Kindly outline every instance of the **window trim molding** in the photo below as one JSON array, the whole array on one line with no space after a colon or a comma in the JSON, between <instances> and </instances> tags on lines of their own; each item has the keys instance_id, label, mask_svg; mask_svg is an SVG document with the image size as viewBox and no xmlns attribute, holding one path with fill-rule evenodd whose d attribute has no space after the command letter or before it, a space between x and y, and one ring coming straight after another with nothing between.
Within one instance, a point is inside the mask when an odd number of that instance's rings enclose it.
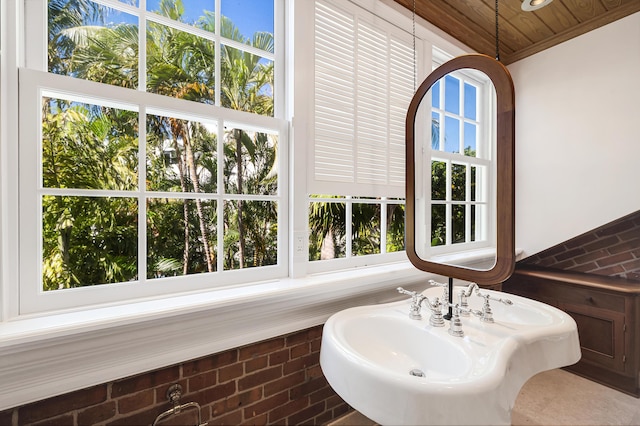
<instances>
[{"instance_id":1,"label":"window trim molding","mask_svg":"<svg viewBox=\"0 0 640 426\"><path fill-rule=\"evenodd\" d=\"M249 286L188 293L165 299L153 299L132 304L44 316L25 317L5 324L0 328L0 375L4 379L0 392L0 411L50 397L193 359L321 324L332 314L349 307L386 302L400 299L395 289L398 285L420 291L432 276L416 269L405 261L396 263L345 272L311 275L303 279L283 279L254 284Z\"/></svg>"}]
</instances>

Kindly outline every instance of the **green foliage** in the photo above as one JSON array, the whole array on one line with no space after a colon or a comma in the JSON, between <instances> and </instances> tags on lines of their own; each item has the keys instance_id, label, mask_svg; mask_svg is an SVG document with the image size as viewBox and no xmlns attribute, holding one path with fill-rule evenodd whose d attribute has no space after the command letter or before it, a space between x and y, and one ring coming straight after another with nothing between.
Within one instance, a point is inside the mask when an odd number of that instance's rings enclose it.
<instances>
[{"instance_id":1,"label":"green foliage","mask_svg":"<svg viewBox=\"0 0 640 426\"><path fill-rule=\"evenodd\" d=\"M155 278L215 271L218 264L218 205L196 194L218 192L218 144L216 131L205 124L167 116L147 115L146 152L138 153L138 114L130 111L54 99L44 99L42 131L43 184L48 189L138 191L138 156L145 158L145 190L181 193L180 197L147 197L146 202L146 247L147 278ZM138 276L139 195L108 197L95 192L95 196L43 196L43 289L48 290L136 280ZM49 0L49 72L135 89L138 88L139 53L137 24L106 24L107 8L86 0ZM215 103L215 44L203 38L156 23L148 23L146 35L146 78L148 91L172 97L211 104ZM277 264L277 206L275 202L235 200L223 205L223 268L228 269ZM226 192L241 194L277 194L277 136L231 128L226 132L223 147L225 155L223 184ZM221 52L221 102L224 107L273 116L273 64L257 56L222 45ZM273 35L258 32L249 40L225 17L221 17L223 36L273 53ZM180 0L161 0L158 13L181 22L185 8ZM216 16L206 11L193 25L205 30L212 30Z\"/></svg>"}]
</instances>

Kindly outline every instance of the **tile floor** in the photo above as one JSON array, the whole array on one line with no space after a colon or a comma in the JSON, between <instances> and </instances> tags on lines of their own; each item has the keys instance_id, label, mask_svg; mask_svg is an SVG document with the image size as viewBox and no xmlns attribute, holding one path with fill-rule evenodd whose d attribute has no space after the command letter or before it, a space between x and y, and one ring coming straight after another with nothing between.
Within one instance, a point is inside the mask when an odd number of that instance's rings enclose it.
<instances>
[{"instance_id":1,"label":"tile floor","mask_svg":"<svg viewBox=\"0 0 640 426\"><path fill-rule=\"evenodd\" d=\"M558 369L540 373L529 380L523 387L517 398L512 415L512 425L534 425L538 426L547 425L559 426L563 425L580 426L623 425L640 425L640 399L628 395L583 378L563 370ZM330 424L329 426L372 426L376 423L357 412L353 412Z\"/></svg>"}]
</instances>

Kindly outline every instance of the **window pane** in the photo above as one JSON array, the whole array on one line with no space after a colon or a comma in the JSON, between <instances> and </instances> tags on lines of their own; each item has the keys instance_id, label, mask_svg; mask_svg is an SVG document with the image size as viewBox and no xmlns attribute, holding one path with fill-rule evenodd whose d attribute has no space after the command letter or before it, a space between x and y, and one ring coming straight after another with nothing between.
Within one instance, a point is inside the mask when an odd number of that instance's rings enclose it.
<instances>
[{"instance_id":1,"label":"window pane","mask_svg":"<svg viewBox=\"0 0 640 426\"><path fill-rule=\"evenodd\" d=\"M460 80L447 74L445 77L445 103L444 101L446 111L455 114L460 114Z\"/></svg>"},{"instance_id":2,"label":"window pane","mask_svg":"<svg viewBox=\"0 0 640 426\"><path fill-rule=\"evenodd\" d=\"M380 204L358 203L352 204L352 252L354 256L373 254L377 254L381 252L381 235L380 212Z\"/></svg>"},{"instance_id":3,"label":"window pane","mask_svg":"<svg viewBox=\"0 0 640 426\"><path fill-rule=\"evenodd\" d=\"M138 82L138 17L92 2L86 2L66 2L62 8L58 2L49 2L48 17L48 70L52 73L71 76L123 87L137 88Z\"/></svg>"},{"instance_id":4,"label":"window pane","mask_svg":"<svg viewBox=\"0 0 640 426\"><path fill-rule=\"evenodd\" d=\"M387 204L387 230L386 249L387 253L401 251L405 250L405 234L404 230L405 214L405 206L402 204Z\"/></svg>"},{"instance_id":5,"label":"window pane","mask_svg":"<svg viewBox=\"0 0 640 426\"><path fill-rule=\"evenodd\" d=\"M224 270L239 269L277 264L277 202L259 201L235 200L224 202L224 219L225 223L224 240Z\"/></svg>"},{"instance_id":6,"label":"window pane","mask_svg":"<svg viewBox=\"0 0 640 426\"><path fill-rule=\"evenodd\" d=\"M477 125L472 123L464 122L464 139L465 155L473 157L476 157L477 137Z\"/></svg>"},{"instance_id":7,"label":"window pane","mask_svg":"<svg viewBox=\"0 0 640 426\"><path fill-rule=\"evenodd\" d=\"M138 113L130 111L95 105L44 97L42 117L42 142L43 186L50 188L133 190L137 188L138 166Z\"/></svg>"},{"instance_id":8,"label":"window pane","mask_svg":"<svg viewBox=\"0 0 640 426\"><path fill-rule=\"evenodd\" d=\"M431 200L446 200L446 163L439 161L432 161L431 189Z\"/></svg>"},{"instance_id":9,"label":"window pane","mask_svg":"<svg viewBox=\"0 0 640 426\"><path fill-rule=\"evenodd\" d=\"M205 123L149 114L147 118L147 188L151 191L164 191L206 193L215 193L217 189L217 128L215 124Z\"/></svg>"},{"instance_id":10,"label":"window pane","mask_svg":"<svg viewBox=\"0 0 640 426\"><path fill-rule=\"evenodd\" d=\"M147 91L177 98L211 104L215 102L215 44L207 39L160 24L149 22L147 26Z\"/></svg>"},{"instance_id":11,"label":"window pane","mask_svg":"<svg viewBox=\"0 0 640 426\"><path fill-rule=\"evenodd\" d=\"M222 82L221 105L231 109L249 112L272 117L274 113L273 90L273 83L274 73L273 62L262 57L227 46L222 45L221 72ZM255 42L264 50L273 49L273 37L265 37L268 41L261 38Z\"/></svg>"},{"instance_id":12,"label":"window pane","mask_svg":"<svg viewBox=\"0 0 640 426\"><path fill-rule=\"evenodd\" d=\"M440 150L440 131L441 115L436 112L432 112L431 131L431 142L433 150Z\"/></svg>"},{"instance_id":13,"label":"window pane","mask_svg":"<svg viewBox=\"0 0 640 426\"><path fill-rule=\"evenodd\" d=\"M452 117L446 116L445 119L445 152L456 153L460 153L460 120Z\"/></svg>"},{"instance_id":14,"label":"window pane","mask_svg":"<svg viewBox=\"0 0 640 426\"><path fill-rule=\"evenodd\" d=\"M454 204L452 207L451 229L452 237L452 242L453 244L465 242L465 205Z\"/></svg>"},{"instance_id":15,"label":"window pane","mask_svg":"<svg viewBox=\"0 0 640 426\"><path fill-rule=\"evenodd\" d=\"M151 198L147 199L147 279L184 275L207 272L212 272L216 270L217 241L217 225L216 202L211 200Z\"/></svg>"},{"instance_id":16,"label":"window pane","mask_svg":"<svg viewBox=\"0 0 640 426\"><path fill-rule=\"evenodd\" d=\"M138 236L138 207L136 198L57 196L42 196L43 221L42 226L43 291L130 281L138 279L137 260Z\"/></svg>"},{"instance_id":17,"label":"window pane","mask_svg":"<svg viewBox=\"0 0 640 426\"><path fill-rule=\"evenodd\" d=\"M440 99L440 81L437 81L437 82L433 84L430 90L432 95L432 107L435 108L441 108Z\"/></svg>"},{"instance_id":18,"label":"window pane","mask_svg":"<svg viewBox=\"0 0 640 426\"><path fill-rule=\"evenodd\" d=\"M196 26L203 29L213 32L215 31L215 0L184 1L180 2L180 8L178 8L176 2L172 1L151 0L147 0L147 10L172 19L181 22Z\"/></svg>"},{"instance_id":19,"label":"window pane","mask_svg":"<svg viewBox=\"0 0 640 426\"><path fill-rule=\"evenodd\" d=\"M278 180L277 151L278 139L277 135L234 128L225 130L225 159L224 180L226 193L276 195L278 191Z\"/></svg>"},{"instance_id":20,"label":"window pane","mask_svg":"<svg viewBox=\"0 0 640 426\"><path fill-rule=\"evenodd\" d=\"M476 87L470 84L466 83L464 85L464 117L469 119L476 120L477 99L476 94Z\"/></svg>"},{"instance_id":21,"label":"window pane","mask_svg":"<svg viewBox=\"0 0 640 426\"><path fill-rule=\"evenodd\" d=\"M431 209L431 246L436 246L445 245L446 241L446 206L442 205L432 204Z\"/></svg>"},{"instance_id":22,"label":"window pane","mask_svg":"<svg viewBox=\"0 0 640 426\"><path fill-rule=\"evenodd\" d=\"M240 31L241 34L252 36L257 32L267 32L273 34L274 30L274 7L273 0L221 0L222 15L230 19Z\"/></svg>"},{"instance_id":23,"label":"window pane","mask_svg":"<svg viewBox=\"0 0 640 426\"><path fill-rule=\"evenodd\" d=\"M452 200L457 201L466 201L466 166L459 164L452 164L452 177L451 181L452 189Z\"/></svg>"},{"instance_id":24,"label":"window pane","mask_svg":"<svg viewBox=\"0 0 640 426\"><path fill-rule=\"evenodd\" d=\"M472 204L470 207L471 213L471 233L470 238L471 236L471 241L475 241L477 240L476 235L476 228L477 230L476 221L476 208L477 206Z\"/></svg>"},{"instance_id":25,"label":"window pane","mask_svg":"<svg viewBox=\"0 0 640 426\"><path fill-rule=\"evenodd\" d=\"M309 240L309 260L325 260L337 258L343 258L347 255L345 249L346 243L346 224L345 220L346 212L346 207L345 203L322 202L311 202L309 206L309 227L310 231Z\"/></svg>"}]
</instances>

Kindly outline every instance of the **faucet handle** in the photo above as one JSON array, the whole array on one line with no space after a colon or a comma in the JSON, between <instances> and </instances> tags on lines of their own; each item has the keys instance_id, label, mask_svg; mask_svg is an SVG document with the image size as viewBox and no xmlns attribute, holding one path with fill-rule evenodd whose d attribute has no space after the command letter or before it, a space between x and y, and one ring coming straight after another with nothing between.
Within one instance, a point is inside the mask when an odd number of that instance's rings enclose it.
<instances>
[{"instance_id":1,"label":"faucet handle","mask_svg":"<svg viewBox=\"0 0 640 426\"><path fill-rule=\"evenodd\" d=\"M399 293L411 296L412 299L409 316L412 319L418 320L422 318L420 313L421 309L421 305L426 296L425 296L418 292L405 290L401 287L398 287L397 290Z\"/></svg>"},{"instance_id":2,"label":"faucet handle","mask_svg":"<svg viewBox=\"0 0 640 426\"><path fill-rule=\"evenodd\" d=\"M448 285L449 284L443 283L441 283L436 281L432 279L428 281L430 285L442 287L447 287Z\"/></svg>"}]
</instances>

